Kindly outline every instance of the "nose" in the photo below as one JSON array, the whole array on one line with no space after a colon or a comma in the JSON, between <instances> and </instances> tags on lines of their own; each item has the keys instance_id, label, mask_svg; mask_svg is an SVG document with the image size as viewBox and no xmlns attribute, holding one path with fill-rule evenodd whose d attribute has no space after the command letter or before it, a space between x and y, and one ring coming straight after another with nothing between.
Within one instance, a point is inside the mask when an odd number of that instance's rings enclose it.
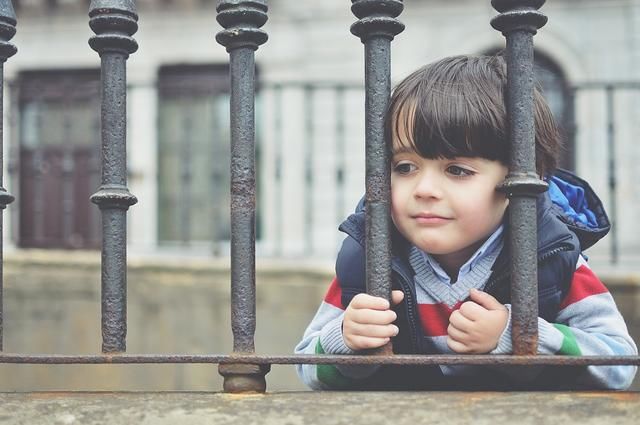
<instances>
[{"instance_id":1,"label":"nose","mask_svg":"<svg viewBox=\"0 0 640 425\"><path fill-rule=\"evenodd\" d=\"M423 171L417 180L414 190L414 196L418 199L430 199L428 198L438 199L442 197L443 191L441 178L435 170L427 170L429 169Z\"/></svg>"}]
</instances>

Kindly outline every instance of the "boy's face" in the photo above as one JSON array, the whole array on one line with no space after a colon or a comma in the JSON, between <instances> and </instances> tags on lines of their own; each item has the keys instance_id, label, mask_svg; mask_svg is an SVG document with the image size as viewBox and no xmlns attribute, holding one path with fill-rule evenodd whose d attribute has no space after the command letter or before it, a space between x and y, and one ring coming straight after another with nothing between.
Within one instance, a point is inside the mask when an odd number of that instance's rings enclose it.
<instances>
[{"instance_id":1,"label":"boy's face","mask_svg":"<svg viewBox=\"0 0 640 425\"><path fill-rule=\"evenodd\" d=\"M414 151L394 143L394 151L391 174L392 218L396 226L403 236L413 244L436 258L439 262L460 266L469 259L477 249L497 228L501 223L508 201L504 194L496 191L496 186L503 181L508 171L507 167L498 162L476 157L462 157L451 159L429 159L422 157Z\"/></svg>"}]
</instances>

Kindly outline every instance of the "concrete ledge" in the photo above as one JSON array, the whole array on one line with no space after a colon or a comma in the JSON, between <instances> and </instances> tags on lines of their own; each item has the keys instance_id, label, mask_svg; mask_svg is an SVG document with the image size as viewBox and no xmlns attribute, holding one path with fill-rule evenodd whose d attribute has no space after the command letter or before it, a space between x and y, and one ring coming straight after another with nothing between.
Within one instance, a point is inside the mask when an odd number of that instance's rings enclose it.
<instances>
[{"instance_id":1,"label":"concrete ledge","mask_svg":"<svg viewBox=\"0 0 640 425\"><path fill-rule=\"evenodd\" d=\"M0 423L7 425L79 425L108 424L113 425L146 424L189 425L209 423L218 425L231 424L301 424L305 423L386 425L421 424L425 423L491 425L509 424L536 425L547 423L578 424L636 424L640 416L640 393L620 392L568 392L546 393L517 392L511 393L489 392L291 392L244 395L216 393L167 392L155 393L111 393L47 392L43 393L0 393Z\"/></svg>"}]
</instances>

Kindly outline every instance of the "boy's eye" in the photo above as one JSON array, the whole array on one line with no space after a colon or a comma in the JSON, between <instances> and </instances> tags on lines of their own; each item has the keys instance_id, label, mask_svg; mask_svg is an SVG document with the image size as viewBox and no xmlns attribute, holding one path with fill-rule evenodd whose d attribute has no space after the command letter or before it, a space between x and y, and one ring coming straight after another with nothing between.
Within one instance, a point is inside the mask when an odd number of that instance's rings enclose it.
<instances>
[{"instance_id":1,"label":"boy's eye","mask_svg":"<svg viewBox=\"0 0 640 425\"><path fill-rule=\"evenodd\" d=\"M416 169L415 165L414 165L410 163L399 163L394 167L394 171L400 174L407 174L415 170Z\"/></svg>"},{"instance_id":2,"label":"boy's eye","mask_svg":"<svg viewBox=\"0 0 640 425\"><path fill-rule=\"evenodd\" d=\"M458 166L453 165L448 167L447 167L446 171L451 175L458 177L462 177L471 176L475 174L475 172L466 168L465 168Z\"/></svg>"}]
</instances>

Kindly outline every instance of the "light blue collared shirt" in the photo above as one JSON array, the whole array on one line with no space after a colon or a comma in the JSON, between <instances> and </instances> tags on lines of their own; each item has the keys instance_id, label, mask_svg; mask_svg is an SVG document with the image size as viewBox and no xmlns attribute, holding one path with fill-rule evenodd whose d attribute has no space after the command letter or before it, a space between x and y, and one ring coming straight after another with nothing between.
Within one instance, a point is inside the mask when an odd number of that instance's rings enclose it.
<instances>
[{"instance_id":1,"label":"light blue collared shirt","mask_svg":"<svg viewBox=\"0 0 640 425\"><path fill-rule=\"evenodd\" d=\"M472 270L480 258L492 254L502 246L502 234L505 226L501 224L470 258L467 262L462 265L458 273L457 282ZM432 268L438 278L444 283L451 285L452 283L450 278L448 275L436 260L429 254L423 251L424 258Z\"/></svg>"}]
</instances>

